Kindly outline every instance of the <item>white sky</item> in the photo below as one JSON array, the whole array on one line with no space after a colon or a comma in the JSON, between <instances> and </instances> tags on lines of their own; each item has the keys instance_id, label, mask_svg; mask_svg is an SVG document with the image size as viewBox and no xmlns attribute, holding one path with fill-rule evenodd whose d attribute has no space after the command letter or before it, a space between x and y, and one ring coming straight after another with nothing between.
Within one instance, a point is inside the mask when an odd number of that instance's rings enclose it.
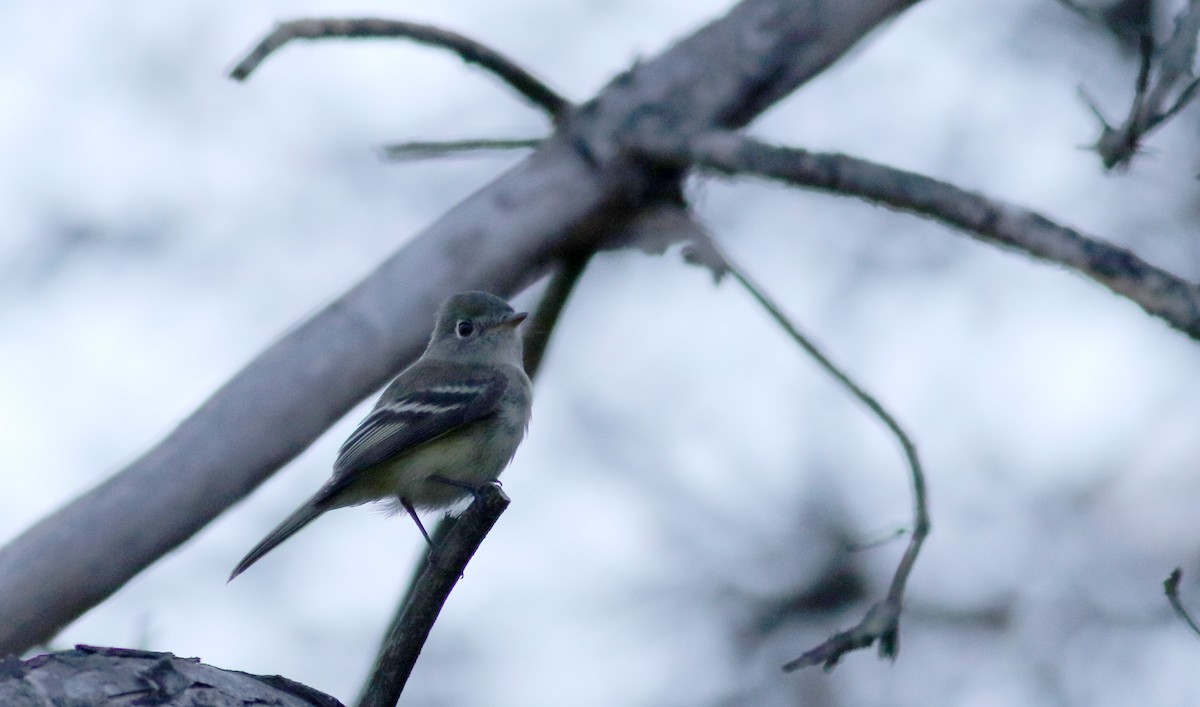
<instances>
[{"instance_id":1,"label":"white sky","mask_svg":"<svg viewBox=\"0 0 1200 707\"><path fill-rule=\"evenodd\" d=\"M1200 642L1171 617L1159 583L1176 564L1185 567L1184 595L1200 611L1200 535L1195 522L1200 490L1200 347L1081 277L973 242L941 227L846 199L727 179L694 185L697 209L736 257L909 427L928 467L935 531L913 577L899 660L889 666L863 650L832 673L781 674L777 666L859 618L865 603L835 617L795 617L759 636L755 605L804 588L828 524L864 542L908 523L907 485L897 446L785 339L730 281L719 286L672 255L607 254L589 271L563 323L539 385L530 436L503 480L514 502L456 590L413 677L409 703L510 705L775 704L910 705L1188 705L1200 702ZM404 139L529 136L547 129L538 114L456 59L429 49L387 42L288 46L242 86L223 74L275 21L298 16L378 14L441 24L504 50L572 99L587 99L617 72L723 11L725 2L311 2L39 3L20 0L0 5L0 469L0 542L130 461L287 327L348 287L433 218L506 168L517 156L388 166L377 158L378 145ZM1134 67L1055 2L926 2L878 32L848 58L752 126L757 135L810 149L842 151L956 182L1122 244L1190 279L1197 279L1194 108L1157 134L1128 175L1102 175L1095 155L1077 148L1097 133L1075 90L1083 83L1114 120L1128 105ZM282 674L352 701L421 543L410 524L362 509L330 513L227 587L228 568L326 478L336 448L362 413L356 410L265 487L64 632L54 645L85 643L163 650L250 672ZM903 545L897 542L855 556L878 598Z\"/></svg>"}]
</instances>

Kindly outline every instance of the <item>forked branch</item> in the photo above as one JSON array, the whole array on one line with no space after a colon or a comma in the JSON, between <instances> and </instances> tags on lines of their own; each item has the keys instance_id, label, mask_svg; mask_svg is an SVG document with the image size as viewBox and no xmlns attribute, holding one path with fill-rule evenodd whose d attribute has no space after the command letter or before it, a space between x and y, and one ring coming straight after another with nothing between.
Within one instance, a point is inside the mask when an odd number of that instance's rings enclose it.
<instances>
[{"instance_id":1,"label":"forked branch","mask_svg":"<svg viewBox=\"0 0 1200 707\"><path fill-rule=\"evenodd\" d=\"M1145 136L1175 115L1193 99L1200 84L1193 71L1200 29L1200 0L1190 0L1187 7L1176 17L1174 31L1165 44L1157 49L1149 29L1143 29L1139 39L1141 61L1136 81L1133 101L1127 117L1119 126L1110 125L1094 101L1081 89L1082 98L1101 125L1101 135L1091 148L1098 153L1106 169L1125 168L1139 151ZM1072 3L1061 0L1067 6L1087 14Z\"/></svg>"},{"instance_id":2,"label":"forked branch","mask_svg":"<svg viewBox=\"0 0 1200 707\"><path fill-rule=\"evenodd\" d=\"M536 106L542 108L552 119L556 119L571 105L567 100L512 60L497 51L465 36L430 25L378 18L316 18L294 20L281 23L255 46L230 72L231 77L240 81L245 79L270 55L294 39L317 39L340 38L366 39L375 38L402 38L423 44L447 49L455 53L465 62L479 66L494 74Z\"/></svg>"}]
</instances>

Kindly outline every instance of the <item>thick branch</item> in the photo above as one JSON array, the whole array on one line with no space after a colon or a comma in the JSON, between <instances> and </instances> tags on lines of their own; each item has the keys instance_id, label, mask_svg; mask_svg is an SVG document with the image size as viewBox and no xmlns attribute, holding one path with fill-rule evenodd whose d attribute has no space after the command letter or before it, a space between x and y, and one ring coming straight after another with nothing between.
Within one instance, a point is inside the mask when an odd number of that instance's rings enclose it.
<instances>
[{"instance_id":1,"label":"thick branch","mask_svg":"<svg viewBox=\"0 0 1200 707\"><path fill-rule=\"evenodd\" d=\"M293 39L362 38L403 38L427 45L448 49L459 55L465 62L477 65L493 73L532 103L545 111L554 119L570 106L569 102L508 57L476 41L453 32L429 25L377 18L318 19L302 19L281 23L239 62L230 73L231 77L240 81L245 79L271 54Z\"/></svg>"},{"instance_id":2,"label":"thick branch","mask_svg":"<svg viewBox=\"0 0 1200 707\"><path fill-rule=\"evenodd\" d=\"M925 216L967 232L979 240L1012 249L1073 270L1140 305L1146 312L1161 319L1195 339L1200 339L1200 287L1147 262L1128 250L1104 242L1054 222L1039 214L928 177L839 154L817 153L768 145L731 132L712 133L686 143L677 140L671 145L650 145L645 148L650 155L681 165L693 164L729 174L755 175L839 194L858 196L879 204Z\"/></svg>"},{"instance_id":3,"label":"thick branch","mask_svg":"<svg viewBox=\"0 0 1200 707\"><path fill-rule=\"evenodd\" d=\"M0 654L19 652L52 636L58 629L111 594L143 568L184 541L303 450L353 405L373 392L422 349L437 304L455 292L476 288L508 296L532 282L563 256L594 248L641 207L660 177L648 164L628 157L617 145L633 116L654 109L685 117L690 132L744 123L833 62L873 28L912 4L914 0L745 0L732 11L650 61L640 63L567 118L533 155L457 206L389 258L358 285L291 330L228 381L162 441L123 470L23 533L0 552Z\"/></svg>"},{"instance_id":4,"label":"thick branch","mask_svg":"<svg viewBox=\"0 0 1200 707\"><path fill-rule=\"evenodd\" d=\"M259 676L203 664L196 658L182 658L171 654L138 650L77 645L75 649L36 656L24 661L14 657L0 658L0 704L10 707L110 705L272 705L276 707L342 707L342 703L329 695L279 676Z\"/></svg>"}]
</instances>

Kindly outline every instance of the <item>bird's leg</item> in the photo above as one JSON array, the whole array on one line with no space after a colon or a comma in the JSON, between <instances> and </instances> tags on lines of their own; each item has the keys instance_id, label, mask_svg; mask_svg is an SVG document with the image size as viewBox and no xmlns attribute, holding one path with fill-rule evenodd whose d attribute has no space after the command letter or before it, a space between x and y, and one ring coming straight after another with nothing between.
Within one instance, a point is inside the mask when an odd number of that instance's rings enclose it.
<instances>
[{"instance_id":1,"label":"bird's leg","mask_svg":"<svg viewBox=\"0 0 1200 707\"><path fill-rule=\"evenodd\" d=\"M417 526L427 543L429 550L426 558L428 563L444 571L446 570L440 563L437 558L437 550L431 538L419 518L411 501L405 498L401 498L400 503Z\"/></svg>"},{"instance_id":2,"label":"bird's leg","mask_svg":"<svg viewBox=\"0 0 1200 707\"><path fill-rule=\"evenodd\" d=\"M417 526L428 545L431 552L434 550L434 545L430 537L419 518L411 501L405 498L401 498L400 503Z\"/></svg>"}]
</instances>

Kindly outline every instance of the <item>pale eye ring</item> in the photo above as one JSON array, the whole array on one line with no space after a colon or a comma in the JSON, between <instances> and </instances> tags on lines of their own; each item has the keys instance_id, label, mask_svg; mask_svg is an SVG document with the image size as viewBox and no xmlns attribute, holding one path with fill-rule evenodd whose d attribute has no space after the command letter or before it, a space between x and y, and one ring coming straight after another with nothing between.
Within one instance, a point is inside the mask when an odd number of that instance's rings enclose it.
<instances>
[{"instance_id":1,"label":"pale eye ring","mask_svg":"<svg viewBox=\"0 0 1200 707\"><path fill-rule=\"evenodd\" d=\"M475 324L469 320L459 320L455 327L455 331L459 338L467 338L475 333Z\"/></svg>"}]
</instances>

